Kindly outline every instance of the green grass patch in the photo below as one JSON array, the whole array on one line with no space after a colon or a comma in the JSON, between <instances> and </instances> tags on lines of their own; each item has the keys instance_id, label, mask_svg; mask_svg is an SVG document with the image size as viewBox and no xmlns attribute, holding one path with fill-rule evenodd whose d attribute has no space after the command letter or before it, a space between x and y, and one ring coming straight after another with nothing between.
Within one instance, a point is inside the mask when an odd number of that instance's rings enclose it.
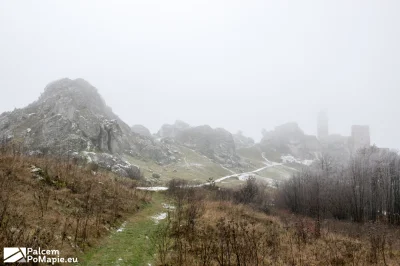
<instances>
[{"instance_id":1,"label":"green grass patch","mask_svg":"<svg viewBox=\"0 0 400 266\"><path fill-rule=\"evenodd\" d=\"M237 149L237 154L249 163L257 167L261 167L264 165L265 161L263 157L262 158L262 153L258 146L254 146L252 147Z\"/></svg>"},{"instance_id":2,"label":"green grass patch","mask_svg":"<svg viewBox=\"0 0 400 266\"><path fill-rule=\"evenodd\" d=\"M150 238L157 229L157 226L151 217L165 211L161 204L165 199L163 194L159 192L155 192L151 203L145 205L142 210L137 213L132 215L125 223L121 232L114 230L108 238L103 240L98 246L91 249L82 256L79 260L80 261L79 265L137 265L137 266L153 264L154 260L155 248Z\"/></svg>"}]
</instances>

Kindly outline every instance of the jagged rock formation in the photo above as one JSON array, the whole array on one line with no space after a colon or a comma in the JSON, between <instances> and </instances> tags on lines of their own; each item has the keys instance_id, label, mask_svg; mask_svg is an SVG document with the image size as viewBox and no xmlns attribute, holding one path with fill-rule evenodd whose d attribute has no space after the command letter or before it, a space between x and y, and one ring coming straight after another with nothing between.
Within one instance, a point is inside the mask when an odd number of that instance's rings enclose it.
<instances>
[{"instance_id":1,"label":"jagged rock formation","mask_svg":"<svg viewBox=\"0 0 400 266\"><path fill-rule=\"evenodd\" d=\"M172 125L168 124L164 124L159 131L158 130L157 136L161 138L175 138L178 134L186 129L190 128L190 125L182 121L178 120Z\"/></svg>"},{"instance_id":2,"label":"jagged rock formation","mask_svg":"<svg viewBox=\"0 0 400 266\"><path fill-rule=\"evenodd\" d=\"M244 136L242 132L240 131L235 134L232 135L234 140L235 145L237 149L250 147L254 145L255 143L253 139L249 137Z\"/></svg>"},{"instance_id":3,"label":"jagged rock formation","mask_svg":"<svg viewBox=\"0 0 400 266\"><path fill-rule=\"evenodd\" d=\"M149 129L142 125L133 125L131 128L132 131L143 136L150 137L152 137L151 133Z\"/></svg>"},{"instance_id":4,"label":"jagged rock formation","mask_svg":"<svg viewBox=\"0 0 400 266\"><path fill-rule=\"evenodd\" d=\"M184 144L186 146L191 148L220 163L230 166L235 166L239 158L236 154L236 150L234 141L231 133L221 128L212 129L209 125L205 125L186 129L179 133L176 138L179 142Z\"/></svg>"},{"instance_id":5,"label":"jagged rock formation","mask_svg":"<svg viewBox=\"0 0 400 266\"><path fill-rule=\"evenodd\" d=\"M315 159L317 154L322 151L320 142L318 140L315 136L307 135L300 129L297 123L291 122L293 123L287 123L276 127L274 131L265 132L260 144L261 149L267 152L268 151L278 152L281 154L290 154L298 158L303 159Z\"/></svg>"},{"instance_id":6,"label":"jagged rock formation","mask_svg":"<svg viewBox=\"0 0 400 266\"><path fill-rule=\"evenodd\" d=\"M65 155L85 151L113 154L117 158L125 153L135 156L142 156L156 161L162 164L170 162L172 153L167 147L150 138L135 133L121 120L112 112L95 88L83 79L73 80L66 78L51 83L47 86L38 100L24 108L0 114L0 137L7 141L13 140L29 150L30 152Z\"/></svg>"},{"instance_id":7,"label":"jagged rock formation","mask_svg":"<svg viewBox=\"0 0 400 266\"><path fill-rule=\"evenodd\" d=\"M138 166L133 165L117 156L107 153L103 153L87 152L85 151L80 154L76 153L75 157L85 160L89 163L93 163L103 168L108 170L121 176L136 178L140 178L140 170Z\"/></svg>"},{"instance_id":8,"label":"jagged rock formation","mask_svg":"<svg viewBox=\"0 0 400 266\"><path fill-rule=\"evenodd\" d=\"M207 125L194 127L190 127L187 123L177 120L174 125L164 124L157 134L157 135L163 138L161 142L172 144L180 144L192 149L204 155L218 163L220 163L228 167L233 167L238 165L240 159L236 154L236 149L234 140L232 134L224 129L220 128L214 129Z\"/></svg>"}]
</instances>

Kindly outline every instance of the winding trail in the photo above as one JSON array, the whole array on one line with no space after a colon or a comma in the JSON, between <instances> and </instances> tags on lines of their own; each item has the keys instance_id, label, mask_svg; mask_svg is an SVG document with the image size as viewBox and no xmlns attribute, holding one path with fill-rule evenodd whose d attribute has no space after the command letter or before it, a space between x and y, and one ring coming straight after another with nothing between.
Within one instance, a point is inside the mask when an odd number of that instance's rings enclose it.
<instances>
[{"instance_id":1,"label":"winding trail","mask_svg":"<svg viewBox=\"0 0 400 266\"><path fill-rule=\"evenodd\" d=\"M236 177L240 178L241 176L245 178L242 179L246 179L249 175L257 173L264 170L265 169L274 167L279 166L287 167L289 169L297 171L297 169L290 167L286 166L282 163L272 162L267 159L264 154L263 152L262 154L262 158L266 161L264 162L265 166L252 171L247 172L243 173L236 173L230 169L227 168L221 165L220 166L224 169L232 173L231 175L224 176L214 180L215 184L223 181L232 177ZM157 191L163 191L168 190L168 187L138 187L136 188L140 190ZM204 184L190 186L193 187L202 187L200 186L210 185L210 181L205 183ZM270 178L265 177L265 179L270 183L272 183L277 180L275 180ZM185 163L186 161L186 157L185 159Z\"/></svg>"},{"instance_id":2,"label":"winding trail","mask_svg":"<svg viewBox=\"0 0 400 266\"><path fill-rule=\"evenodd\" d=\"M135 265L142 266L153 265L154 261L154 253L156 253L155 247L151 239L157 229L158 222L165 218L166 207L164 195L160 193L153 193L152 203L146 205L136 213L132 215L117 229L112 232L109 237L105 238L95 247L90 249L79 258L79 265L91 266L92 265L102 265L106 266L110 265L121 266Z\"/></svg>"}]
</instances>

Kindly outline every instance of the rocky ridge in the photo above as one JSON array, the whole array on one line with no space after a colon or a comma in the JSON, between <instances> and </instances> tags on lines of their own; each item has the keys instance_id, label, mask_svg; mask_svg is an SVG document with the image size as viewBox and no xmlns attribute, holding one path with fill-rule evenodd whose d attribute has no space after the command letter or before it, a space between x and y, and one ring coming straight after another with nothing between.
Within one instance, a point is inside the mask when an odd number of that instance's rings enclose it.
<instances>
[{"instance_id":1,"label":"rocky ridge","mask_svg":"<svg viewBox=\"0 0 400 266\"><path fill-rule=\"evenodd\" d=\"M133 125L131 128L131 129L133 132L143 136L150 137L152 137L152 135L149 129L142 125Z\"/></svg>"},{"instance_id":2,"label":"rocky ridge","mask_svg":"<svg viewBox=\"0 0 400 266\"><path fill-rule=\"evenodd\" d=\"M236 148L234 139L231 133L224 129L220 128L216 128L214 129L207 125L192 127L187 123L178 120L172 125L164 124L156 135L162 139L162 141L168 143L173 143L185 146L200 153L216 162L228 167L237 167L240 163L240 158L236 153Z\"/></svg>"},{"instance_id":3,"label":"rocky ridge","mask_svg":"<svg viewBox=\"0 0 400 266\"><path fill-rule=\"evenodd\" d=\"M112 111L107 105L96 89L86 81L82 79L73 80L66 78L48 84L38 100L24 108L0 114L0 136L3 142L11 142L20 144L29 154L54 154L80 156L92 161L107 162L98 164L109 165L110 169L122 175L129 176L128 163L121 159L124 154L153 160L161 164L169 163L175 159L168 147L156 141L150 137L141 135L136 133L116 115ZM90 152L98 154L95 158L88 158L88 153L82 152ZM131 171L136 171L133 165Z\"/></svg>"}]
</instances>

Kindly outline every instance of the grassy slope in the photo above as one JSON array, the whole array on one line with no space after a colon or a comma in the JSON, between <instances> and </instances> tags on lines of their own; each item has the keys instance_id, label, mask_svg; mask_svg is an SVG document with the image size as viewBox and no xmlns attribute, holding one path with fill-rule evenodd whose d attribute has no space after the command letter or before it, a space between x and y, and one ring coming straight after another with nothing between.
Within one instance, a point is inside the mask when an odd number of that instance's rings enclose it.
<instances>
[{"instance_id":1,"label":"grassy slope","mask_svg":"<svg viewBox=\"0 0 400 266\"><path fill-rule=\"evenodd\" d=\"M261 154L261 150L256 146L252 146L252 147L237 149L237 154L242 157L245 161L253 165L258 168L264 166L264 163L265 161Z\"/></svg>"},{"instance_id":2,"label":"grassy slope","mask_svg":"<svg viewBox=\"0 0 400 266\"><path fill-rule=\"evenodd\" d=\"M105 172L99 172L94 175L89 169L64 162L56 161L49 158L40 158L0 154L0 204L2 212L0 216L0 246L8 246L49 247L60 250L63 257L74 257L81 251L85 251L89 247L94 245L104 237L108 235L110 229L136 212L146 200L145 192L138 191L133 194L132 187L136 186L136 182L130 179L118 178L112 174ZM14 231L20 232L17 236ZM0 257L3 251L1 248Z\"/></svg>"},{"instance_id":3,"label":"grassy slope","mask_svg":"<svg viewBox=\"0 0 400 266\"><path fill-rule=\"evenodd\" d=\"M264 169L264 170L257 172L256 176L259 180L263 180L263 178L267 178L277 180L284 180L292 175L296 170L283 166L275 166L273 167ZM253 145L253 147L238 149L237 153L249 163L260 168L265 166L265 161L262 156L262 152L259 147ZM264 153L267 159L274 162L280 162L280 156L277 152L271 153ZM237 181L236 182L237 178L232 178L225 181L232 181L235 183L242 181Z\"/></svg>"},{"instance_id":4,"label":"grassy slope","mask_svg":"<svg viewBox=\"0 0 400 266\"><path fill-rule=\"evenodd\" d=\"M260 177L264 177L276 180L284 180L290 177L295 171L284 166L276 166L274 167L265 169L257 173Z\"/></svg>"},{"instance_id":5,"label":"grassy slope","mask_svg":"<svg viewBox=\"0 0 400 266\"><path fill-rule=\"evenodd\" d=\"M151 177L153 172L161 175L160 182L165 184L165 183L174 178L178 178L198 182L206 182L210 177L217 178L222 177L230 174L230 172L220 166L220 165L213 162L209 159L201 155L190 149L183 147L179 147L180 151L183 155L181 161L168 165L161 166L151 161L144 161L128 156L125 158L130 162L140 167L146 177Z\"/></svg>"},{"instance_id":6,"label":"grassy slope","mask_svg":"<svg viewBox=\"0 0 400 266\"><path fill-rule=\"evenodd\" d=\"M233 174L218 164L213 162L208 158L186 147L181 146L178 148L182 155L182 159L175 163L168 165L161 166L152 161L144 161L130 156L126 156L126 160L140 167L142 171L147 178L151 177L153 173L157 173L161 175L159 180L159 185L165 185L170 179L177 178L200 183L204 183L211 177L216 179ZM238 149L237 154L242 157L245 162L252 166L244 171L251 171L265 166L265 162L260 149L256 146L253 147ZM257 173L256 177L261 181L267 178L278 180L283 180L291 176L294 170L288 168L283 166L276 166L264 170ZM236 177L231 177L218 184L223 187L236 187L244 183Z\"/></svg>"},{"instance_id":7,"label":"grassy slope","mask_svg":"<svg viewBox=\"0 0 400 266\"><path fill-rule=\"evenodd\" d=\"M147 265L152 264L155 251L150 239L151 235L157 227L151 217L161 212L165 212L161 204L164 200L164 196L160 193L153 193L153 198L152 202L144 206L142 210L132 216L126 221L125 226L122 232L114 231L109 238L104 240L99 246L86 252L80 260L80 265Z\"/></svg>"}]
</instances>

